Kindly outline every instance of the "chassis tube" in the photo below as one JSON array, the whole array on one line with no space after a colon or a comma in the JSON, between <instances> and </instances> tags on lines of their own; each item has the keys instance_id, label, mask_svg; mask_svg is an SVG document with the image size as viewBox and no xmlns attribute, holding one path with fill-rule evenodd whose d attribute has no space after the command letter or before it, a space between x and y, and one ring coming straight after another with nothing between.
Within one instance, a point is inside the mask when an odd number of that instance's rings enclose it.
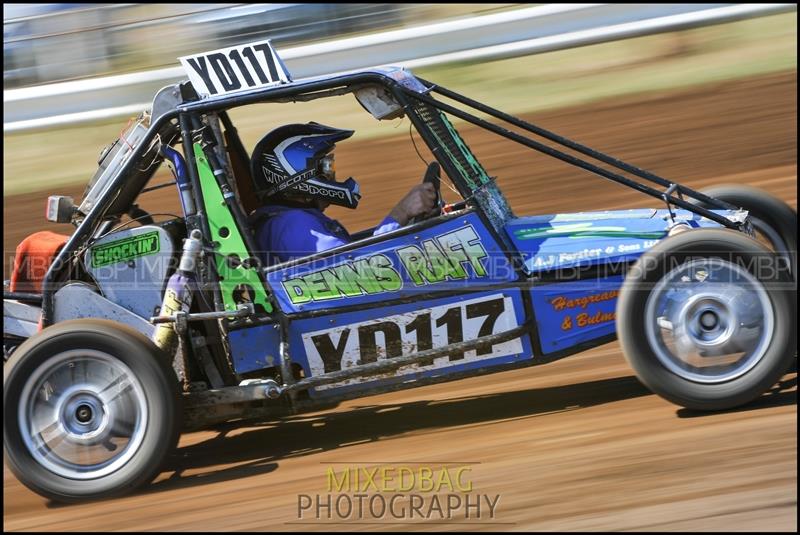
<instances>
[{"instance_id":1,"label":"chassis tube","mask_svg":"<svg viewBox=\"0 0 800 535\"><path fill-rule=\"evenodd\" d=\"M733 230L739 230L740 225L729 220L704 208L692 204L682 199L669 195L653 188L607 170L541 143L520 135L451 106L435 100L430 97L408 90L403 89L405 93L420 101L424 102L462 119L533 149L580 168L587 170L600 176L627 186L651 196L680 207L707 218Z\"/></svg>"},{"instance_id":2,"label":"chassis tube","mask_svg":"<svg viewBox=\"0 0 800 535\"><path fill-rule=\"evenodd\" d=\"M42 328L48 327L53 322L54 307L55 279L66 266L68 260L80 246L84 244L94 233L97 220L102 217L110 206L133 166L137 164L142 153L148 150L153 140L164 125L176 117L176 112L169 112L162 115L152 124L110 185L104 193L98 198L94 208L90 211L67 241L51 264L42 281L42 313L41 320Z\"/></svg>"},{"instance_id":3,"label":"chassis tube","mask_svg":"<svg viewBox=\"0 0 800 535\"><path fill-rule=\"evenodd\" d=\"M34 303L41 304L42 300L42 294L29 293L23 292L10 292L4 291L3 299L16 300L22 302Z\"/></svg>"},{"instance_id":4,"label":"chassis tube","mask_svg":"<svg viewBox=\"0 0 800 535\"><path fill-rule=\"evenodd\" d=\"M179 196L184 214L184 217L190 217L196 215L196 206L191 184L186 172L186 166L185 161L179 153L170 147L164 145L161 149L162 154L171 161L175 169L175 173ZM156 187L160 188L172 185L168 183Z\"/></svg>"},{"instance_id":5,"label":"chassis tube","mask_svg":"<svg viewBox=\"0 0 800 535\"><path fill-rule=\"evenodd\" d=\"M405 96L404 89L395 83L393 94L400 102L406 115L412 123L414 127L423 139L434 157L441 165L449 177L459 177L460 173L452 164L449 158L441 156L442 151L440 146L436 140L432 138L426 127L415 111L413 107ZM474 193L460 180L453 180L453 181L463 199L467 199Z\"/></svg>"},{"instance_id":6,"label":"chassis tube","mask_svg":"<svg viewBox=\"0 0 800 535\"><path fill-rule=\"evenodd\" d=\"M228 181L227 173L210 143L203 143L203 151L210 165L213 174L221 191L224 200L234 219L240 230L241 236L248 250L248 254L252 255L257 249L252 236L248 231L248 225L246 216L236 200L236 196Z\"/></svg>"},{"instance_id":7,"label":"chassis tube","mask_svg":"<svg viewBox=\"0 0 800 535\"><path fill-rule=\"evenodd\" d=\"M478 339L461 342L404 356L369 363L343 370L328 373L303 379L292 385L285 387L284 391L289 392L306 389L337 382L354 377L363 377L388 372L410 364L444 356L449 354L478 348L482 346L498 344L518 338L528 333L532 327L530 323L525 323L512 329Z\"/></svg>"},{"instance_id":8,"label":"chassis tube","mask_svg":"<svg viewBox=\"0 0 800 535\"><path fill-rule=\"evenodd\" d=\"M586 155L650 181L666 187L675 187L679 192L697 200L705 202L722 209L734 210L738 208L726 202L711 197L680 184L675 184L653 173L620 160L525 121L481 103L423 79L417 78L423 83L432 87L431 91L441 94L456 101L488 114L494 117L505 121Z\"/></svg>"},{"instance_id":9,"label":"chassis tube","mask_svg":"<svg viewBox=\"0 0 800 535\"><path fill-rule=\"evenodd\" d=\"M192 130L190 125L191 121L189 115L185 113L180 113L179 120L185 161L195 205L196 215L199 220L204 239L208 239L211 235L209 226L202 197L202 193L193 149ZM218 285L214 283L212 292L215 310L218 311L224 310L220 293L219 294ZM205 270L207 274L212 272L216 273L215 260L213 255L202 255L204 256L208 266ZM202 276L202 282L200 292L204 291L206 277Z\"/></svg>"}]
</instances>

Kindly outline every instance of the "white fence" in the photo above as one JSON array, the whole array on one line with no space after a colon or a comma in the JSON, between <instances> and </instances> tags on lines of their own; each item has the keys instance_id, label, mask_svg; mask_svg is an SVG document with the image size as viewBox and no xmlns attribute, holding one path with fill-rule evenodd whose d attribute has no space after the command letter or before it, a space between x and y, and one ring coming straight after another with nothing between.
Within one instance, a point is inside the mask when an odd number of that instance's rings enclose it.
<instances>
[{"instance_id":1,"label":"white fence","mask_svg":"<svg viewBox=\"0 0 800 535\"><path fill-rule=\"evenodd\" d=\"M555 50L778 13L797 9L796 4L546 4L540 6L374 34L279 50L281 56L295 79L389 64L412 68L453 62L497 59ZM157 89L185 78L182 68L176 67L136 73L30 87L4 91L4 133L71 124L136 113L148 107Z\"/></svg>"}]
</instances>

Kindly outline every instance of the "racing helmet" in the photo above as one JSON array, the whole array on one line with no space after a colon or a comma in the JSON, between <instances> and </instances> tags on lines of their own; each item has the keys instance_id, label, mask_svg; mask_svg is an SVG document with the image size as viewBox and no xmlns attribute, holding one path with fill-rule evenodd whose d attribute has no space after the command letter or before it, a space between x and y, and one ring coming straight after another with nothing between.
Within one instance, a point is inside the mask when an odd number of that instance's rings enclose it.
<instances>
[{"instance_id":1,"label":"racing helmet","mask_svg":"<svg viewBox=\"0 0 800 535\"><path fill-rule=\"evenodd\" d=\"M356 208L360 198L359 184L351 177L343 182L336 182L332 151L336 142L351 137L355 131L334 128L314 122L303 124L291 124L282 126L269 132L257 143L251 158L251 174L256 192L261 202L281 200L315 199L350 208Z\"/></svg>"}]
</instances>

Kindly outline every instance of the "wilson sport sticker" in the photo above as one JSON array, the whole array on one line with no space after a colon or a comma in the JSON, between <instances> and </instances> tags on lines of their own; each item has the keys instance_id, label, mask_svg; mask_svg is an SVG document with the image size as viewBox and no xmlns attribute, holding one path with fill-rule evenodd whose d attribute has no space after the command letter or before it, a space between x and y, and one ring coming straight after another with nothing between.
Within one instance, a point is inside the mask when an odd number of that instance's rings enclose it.
<instances>
[{"instance_id":1,"label":"wilson sport sticker","mask_svg":"<svg viewBox=\"0 0 800 535\"><path fill-rule=\"evenodd\" d=\"M290 82L291 78L282 61L272 46L269 40L210 51L195 55L180 57L179 59L197 93L202 97L220 96L232 93L271 86Z\"/></svg>"},{"instance_id":2,"label":"wilson sport sticker","mask_svg":"<svg viewBox=\"0 0 800 535\"><path fill-rule=\"evenodd\" d=\"M138 257L146 256L158 253L160 249L160 240L158 231L154 231L141 235L123 239L101 245L91 249L92 268L128 261Z\"/></svg>"}]
</instances>

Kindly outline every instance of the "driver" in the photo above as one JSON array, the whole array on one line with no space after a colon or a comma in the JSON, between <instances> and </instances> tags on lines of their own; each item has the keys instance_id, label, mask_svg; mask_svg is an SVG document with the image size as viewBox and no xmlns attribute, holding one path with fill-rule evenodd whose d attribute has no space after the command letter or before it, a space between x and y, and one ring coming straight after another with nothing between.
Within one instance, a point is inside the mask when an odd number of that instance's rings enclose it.
<instances>
[{"instance_id":1,"label":"driver","mask_svg":"<svg viewBox=\"0 0 800 535\"><path fill-rule=\"evenodd\" d=\"M262 206L252 213L251 222L262 257L268 266L309 255L351 242L350 235L343 226L323 213L330 203L355 209L361 197L358 184L352 177L342 182L335 181L334 158L332 152L336 142L351 137L355 131L332 128L314 122L282 126L268 133L256 145L251 160L251 173L256 191ZM436 205L437 193L432 183L427 182L413 187L376 228L373 235L378 235L405 226L414 216L430 217L438 212Z\"/></svg>"}]
</instances>

